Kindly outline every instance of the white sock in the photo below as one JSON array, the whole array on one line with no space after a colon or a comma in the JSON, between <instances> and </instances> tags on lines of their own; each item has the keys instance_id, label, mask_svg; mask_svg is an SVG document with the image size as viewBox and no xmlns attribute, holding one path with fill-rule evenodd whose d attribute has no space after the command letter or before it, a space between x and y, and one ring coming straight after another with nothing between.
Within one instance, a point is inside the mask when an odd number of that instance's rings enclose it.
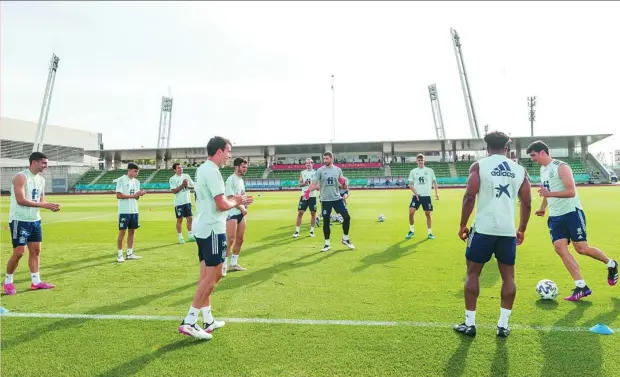
<instances>
[{"instance_id":1,"label":"white sock","mask_svg":"<svg viewBox=\"0 0 620 377\"><path fill-rule=\"evenodd\" d=\"M35 285L40 283L41 282L39 272L35 272L37 273L31 273L31 275L32 283L35 284Z\"/></svg>"},{"instance_id":2,"label":"white sock","mask_svg":"<svg viewBox=\"0 0 620 377\"><path fill-rule=\"evenodd\" d=\"M409 227L410 232L412 232L413 234L414 230L414 225L410 225L410 229Z\"/></svg>"},{"instance_id":3,"label":"white sock","mask_svg":"<svg viewBox=\"0 0 620 377\"><path fill-rule=\"evenodd\" d=\"M432 229L430 228L428 228L428 233L429 235L432 234Z\"/></svg>"},{"instance_id":4,"label":"white sock","mask_svg":"<svg viewBox=\"0 0 620 377\"><path fill-rule=\"evenodd\" d=\"M225 269L228 265L228 257L226 257L224 259L223 266Z\"/></svg>"},{"instance_id":5,"label":"white sock","mask_svg":"<svg viewBox=\"0 0 620 377\"><path fill-rule=\"evenodd\" d=\"M5 284L12 284L13 282L13 274L8 274L7 272L5 280Z\"/></svg>"},{"instance_id":6,"label":"white sock","mask_svg":"<svg viewBox=\"0 0 620 377\"><path fill-rule=\"evenodd\" d=\"M580 288L584 288L586 285L585 280L575 280L576 287Z\"/></svg>"},{"instance_id":7,"label":"white sock","mask_svg":"<svg viewBox=\"0 0 620 377\"><path fill-rule=\"evenodd\" d=\"M300 232L300 228L298 225L296 228L296 233L299 233Z\"/></svg>"},{"instance_id":8,"label":"white sock","mask_svg":"<svg viewBox=\"0 0 620 377\"><path fill-rule=\"evenodd\" d=\"M118 251L118 255L119 259L121 257L123 257L123 251L124 250L120 249Z\"/></svg>"},{"instance_id":9,"label":"white sock","mask_svg":"<svg viewBox=\"0 0 620 377\"><path fill-rule=\"evenodd\" d=\"M349 236L347 235L343 235L343 240L348 241L349 240Z\"/></svg>"},{"instance_id":10,"label":"white sock","mask_svg":"<svg viewBox=\"0 0 620 377\"><path fill-rule=\"evenodd\" d=\"M178 236L181 240L183 238L183 234L182 233L178 233Z\"/></svg>"},{"instance_id":11,"label":"white sock","mask_svg":"<svg viewBox=\"0 0 620 377\"><path fill-rule=\"evenodd\" d=\"M231 257L231 265L237 265L238 261L239 255L237 255L233 254Z\"/></svg>"},{"instance_id":12,"label":"white sock","mask_svg":"<svg viewBox=\"0 0 620 377\"><path fill-rule=\"evenodd\" d=\"M207 306L203 308L202 309L204 321L204 322L208 324L211 324L215 321L214 320L211 310L211 306Z\"/></svg>"},{"instance_id":13,"label":"white sock","mask_svg":"<svg viewBox=\"0 0 620 377\"><path fill-rule=\"evenodd\" d=\"M610 268L616 267L615 266L616 262L615 260L609 259L608 264L607 262L607 267Z\"/></svg>"},{"instance_id":14,"label":"white sock","mask_svg":"<svg viewBox=\"0 0 620 377\"><path fill-rule=\"evenodd\" d=\"M313 227L315 226L311 226L310 231L312 233L314 233L315 228Z\"/></svg>"},{"instance_id":15,"label":"white sock","mask_svg":"<svg viewBox=\"0 0 620 377\"><path fill-rule=\"evenodd\" d=\"M465 322L466 326L474 326L475 324L475 320L476 312L474 311L470 311L466 310L465 313Z\"/></svg>"},{"instance_id":16,"label":"white sock","mask_svg":"<svg viewBox=\"0 0 620 377\"><path fill-rule=\"evenodd\" d=\"M133 254L133 250L132 248L128 248L127 251L127 255L129 255Z\"/></svg>"},{"instance_id":17,"label":"white sock","mask_svg":"<svg viewBox=\"0 0 620 377\"><path fill-rule=\"evenodd\" d=\"M195 308L191 305L190 308L184 320L184 323L192 325L197 323L200 310L200 309Z\"/></svg>"},{"instance_id":18,"label":"white sock","mask_svg":"<svg viewBox=\"0 0 620 377\"><path fill-rule=\"evenodd\" d=\"M511 310L502 308L500 310L500 317L498 322L498 326L507 329L508 327L508 322L511 312Z\"/></svg>"},{"instance_id":19,"label":"white sock","mask_svg":"<svg viewBox=\"0 0 620 377\"><path fill-rule=\"evenodd\" d=\"M328 239L325 240L325 245L329 246L330 244L330 240Z\"/></svg>"}]
</instances>

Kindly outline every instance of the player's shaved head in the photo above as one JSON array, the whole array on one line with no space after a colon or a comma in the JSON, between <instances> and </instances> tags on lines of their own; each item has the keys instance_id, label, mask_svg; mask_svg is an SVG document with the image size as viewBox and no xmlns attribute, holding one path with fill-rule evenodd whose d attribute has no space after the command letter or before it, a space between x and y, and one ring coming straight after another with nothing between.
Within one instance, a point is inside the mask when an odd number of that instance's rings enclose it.
<instances>
[{"instance_id":1,"label":"player's shaved head","mask_svg":"<svg viewBox=\"0 0 620 377\"><path fill-rule=\"evenodd\" d=\"M487 134L484 139L487 145L487 151L500 152L505 151L510 141L510 137L506 133L499 131L492 131Z\"/></svg>"}]
</instances>

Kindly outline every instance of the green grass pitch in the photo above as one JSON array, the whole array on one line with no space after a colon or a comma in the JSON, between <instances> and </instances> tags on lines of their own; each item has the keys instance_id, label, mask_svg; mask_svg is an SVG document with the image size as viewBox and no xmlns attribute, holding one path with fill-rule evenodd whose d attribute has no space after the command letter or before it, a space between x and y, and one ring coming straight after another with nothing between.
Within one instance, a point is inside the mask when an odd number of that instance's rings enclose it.
<instances>
[{"instance_id":1,"label":"green grass pitch","mask_svg":"<svg viewBox=\"0 0 620 377\"><path fill-rule=\"evenodd\" d=\"M457 238L463 189L441 190L433 215L435 240L427 240L423 213L416 214L416 236L406 241L409 191L352 191L349 203L352 220L350 236L357 249L351 252L339 243L342 232L339 225L332 226L332 252L319 253L323 240L321 228L314 239L308 238L309 214L304 217L301 239L292 239L299 192L279 193L264 192L250 208L245 243L238 262L249 270L229 273L216 288L213 297L214 316L232 319L206 343L177 334L176 328L191 303L199 273L196 243L176 244L172 194L148 194L140 200L141 228L137 231L135 252L144 259L116 264L116 198L112 195L72 196L48 196L48 200L60 202L63 210L55 214L43 210L44 232L41 278L58 286L49 291L30 291L27 258L23 258L15 277L17 296L3 296L1 305L14 313L89 314L85 318L1 317L1 376L303 376L620 376L620 335L600 336L585 330L599 322L620 329L620 286L608 287L604 264L579 255L577 259L593 295L576 304L561 300L575 285L552 248L545 220L532 215L524 245L518 248L516 275L518 292L510 324L514 331L508 339L496 340L495 327L499 314L500 277L493 262L483 269L477 312L478 335L474 340L462 339L449 325L463 321L464 243ZM579 187L585 209L589 242L615 258L620 258L616 217L620 211L620 187ZM556 281L561 293L555 301L539 302L534 287L544 277ZM2 272L12 251L7 226L8 197L2 197ZM144 319L111 319L97 315L155 316ZM349 322L269 322L264 320L340 320ZM380 213L386 214L386 222L376 222ZM532 207L537 208L541 200L536 196Z\"/></svg>"}]
</instances>

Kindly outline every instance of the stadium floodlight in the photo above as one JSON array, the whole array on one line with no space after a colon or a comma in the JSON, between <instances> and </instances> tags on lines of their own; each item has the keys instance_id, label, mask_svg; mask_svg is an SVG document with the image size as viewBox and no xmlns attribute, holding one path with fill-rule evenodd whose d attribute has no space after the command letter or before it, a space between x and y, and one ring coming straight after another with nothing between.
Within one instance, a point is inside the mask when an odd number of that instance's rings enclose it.
<instances>
[{"instance_id":1,"label":"stadium floodlight","mask_svg":"<svg viewBox=\"0 0 620 377\"><path fill-rule=\"evenodd\" d=\"M43 148L43 141L48 118L55 81L57 69L58 69L59 58L53 53L50 62L49 72L42 104L35 138L32 152L41 152Z\"/></svg>"},{"instance_id":2,"label":"stadium floodlight","mask_svg":"<svg viewBox=\"0 0 620 377\"><path fill-rule=\"evenodd\" d=\"M172 112L173 98L163 96L161 101L160 118L157 146L158 149L168 149L170 146L171 120Z\"/></svg>"},{"instance_id":3,"label":"stadium floodlight","mask_svg":"<svg viewBox=\"0 0 620 377\"><path fill-rule=\"evenodd\" d=\"M480 138L480 136L476 114L473 102L473 97L471 91L470 85L466 71L465 66L460 38L456 30L451 28L450 30L458 68L467 112L472 138Z\"/></svg>"},{"instance_id":4,"label":"stadium floodlight","mask_svg":"<svg viewBox=\"0 0 620 377\"><path fill-rule=\"evenodd\" d=\"M431 104L436 135L438 140L446 140L445 130L443 122L443 118L440 106L438 93L437 88L435 83L431 84L428 87Z\"/></svg>"},{"instance_id":5,"label":"stadium floodlight","mask_svg":"<svg viewBox=\"0 0 620 377\"><path fill-rule=\"evenodd\" d=\"M536 111L535 109L537 96L532 96L532 97L528 97L529 119L531 126L531 135L533 138L534 134L534 123L536 118L535 115Z\"/></svg>"}]
</instances>

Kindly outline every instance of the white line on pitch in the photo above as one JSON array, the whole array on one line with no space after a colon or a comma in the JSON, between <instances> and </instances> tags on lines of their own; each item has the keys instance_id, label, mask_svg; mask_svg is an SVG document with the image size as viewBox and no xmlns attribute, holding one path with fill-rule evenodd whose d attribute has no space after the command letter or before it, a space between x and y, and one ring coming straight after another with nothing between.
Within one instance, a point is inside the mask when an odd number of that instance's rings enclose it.
<instances>
[{"instance_id":1,"label":"white line on pitch","mask_svg":"<svg viewBox=\"0 0 620 377\"><path fill-rule=\"evenodd\" d=\"M386 321L331 320L295 319L243 318L217 318L227 322L234 323L271 324L317 325L363 326L372 327L394 327L399 326L423 328L451 328L454 324L435 322ZM74 319L105 320L161 321L180 321L183 317L177 316L123 315L83 314L45 313L29 313L9 312L0 315L2 317L41 318ZM514 330L562 332L586 332L589 328L583 327L544 326L523 325L516 324L509 326ZM495 328L495 325L479 325L476 326L482 328ZM620 331L620 328L615 328L614 331Z\"/></svg>"}]
</instances>

